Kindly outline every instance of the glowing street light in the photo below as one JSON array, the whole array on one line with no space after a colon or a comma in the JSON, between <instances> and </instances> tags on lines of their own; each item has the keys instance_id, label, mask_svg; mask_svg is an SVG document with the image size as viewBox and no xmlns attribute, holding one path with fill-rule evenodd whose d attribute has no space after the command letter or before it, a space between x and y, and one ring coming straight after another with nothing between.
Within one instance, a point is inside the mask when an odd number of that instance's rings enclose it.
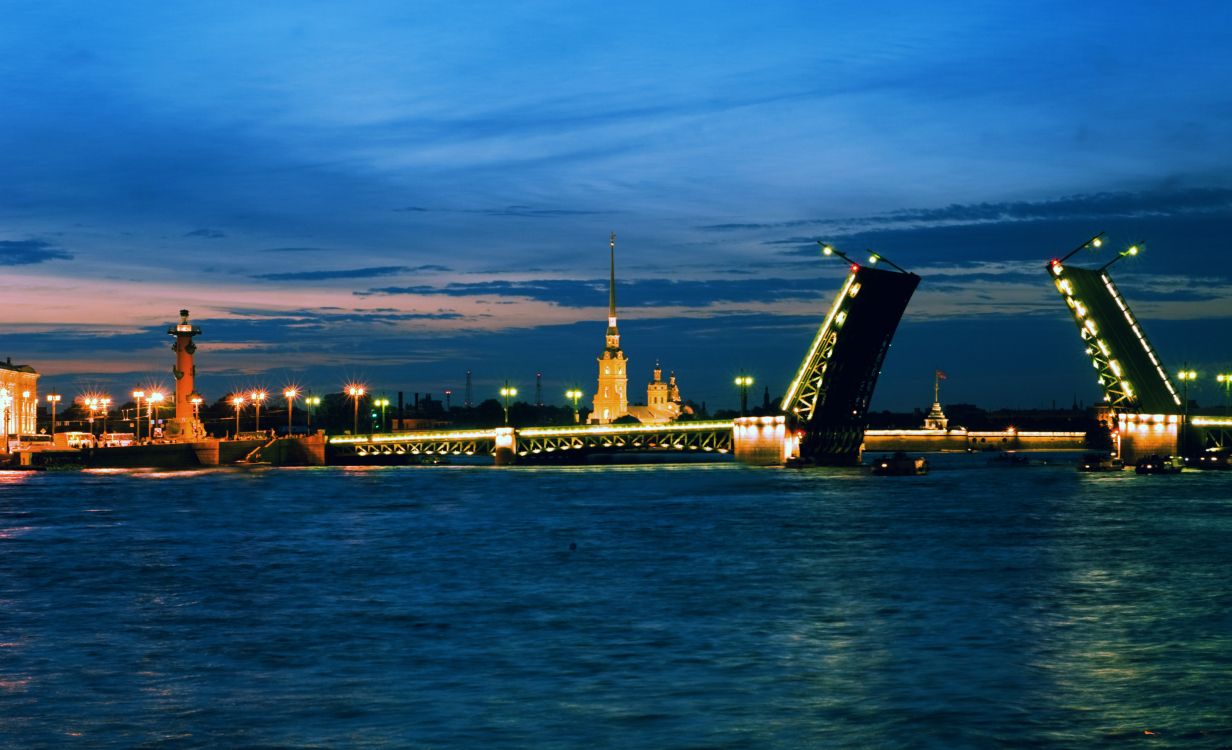
<instances>
[{"instance_id":1,"label":"glowing street light","mask_svg":"<svg viewBox=\"0 0 1232 750\"><path fill-rule=\"evenodd\" d=\"M141 403L146 394L143 390L135 390L131 393L135 400L136 406L136 440L139 444L141 440Z\"/></svg>"},{"instance_id":2,"label":"glowing street light","mask_svg":"<svg viewBox=\"0 0 1232 750\"><path fill-rule=\"evenodd\" d=\"M148 395L147 400L148 438L152 440L153 436L154 425L157 418L157 411L160 405L165 399L165 395L159 391L154 391Z\"/></svg>"},{"instance_id":3,"label":"glowing street light","mask_svg":"<svg viewBox=\"0 0 1232 750\"><path fill-rule=\"evenodd\" d=\"M1189 404L1188 393L1189 383L1197 379L1197 373L1189 369L1183 369L1178 374L1183 386L1183 416L1180 437L1180 452L1183 458L1185 454L1188 423L1188 416Z\"/></svg>"},{"instance_id":4,"label":"glowing street light","mask_svg":"<svg viewBox=\"0 0 1232 750\"><path fill-rule=\"evenodd\" d=\"M741 397L741 416L745 415L747 411L747 400L749 388L753 385L754 381L753 376L741 375L735 378L734 383L739 388Z\"/></svg>"},{"instance_id":5,"label":"glowing street light","mask_svg":"<svg viewBox=\"0 0 1232 750\"><path fill-rule=\"evenodd\" d=\"M255 417L254 432L260 432L259 419L261 405L267 397L267 393L262 390L254 390L249 397L253 403L255 408Z\"/></svg>"},{"instance_id":6,"label":"glowing street light","mask_svg":"<svg viewBox=\"0 0 1232 750\"><path fill-rule=\"evenodd\" d=\"M501 388L499 392L503 399L504 411L504 424L509 425L509 399L517 396L518 392L516 387L510 387L506 381L505 386Z\"/></svg>"},{"instance_id":7,"label":"glowing street light","mask_svg":"<svg viewBox=\"0 0 1232 750\"><path fill-rule=\"evenodd\" d=\"M47 395L46 399L49 405L49 409L51 417L51 432L54 442L54 436L56 433L56 421L58 405L62 399L62 395L53 393Z\"/></svg>"},{"instance_id":8,"label":"glowing street light","mask_svg":"<svg viewBox=\"0 0 1232 750\"><path fill-rule=\"evenodd\" d=\"M352 399L354 407L353 422L353 428L352 435L358 435L358 412L360 400L365 394L365 388L360 385L353 384L347 386L345 390L346 395Z\"/></svg>"},{"instance_id":9,"label":"glowing street light","mask_svg":"<svg viewBox=\"0 0 1232 750\"><path fill-rule=\"evenodd\" d=\"M1123 258L1135 256L1141 252L1141 248L1140 244L1132 244L1124 250L1120 252L1111 260L1099 269L1101 273L1105 271L1111 266Z\"/></svg>"},{"instance_id":10,"label":"glowing street light","mask_svg":"<svg viewBox=\"0 0 1232 750\"><path fill-rule=\"evenodd\" d=\"M102 412L102 435L106 435L107 431L107 419L109 408L111 401L110 397L104 397L98 399L100 408Z\"/></svg>"},{"instance_id":11,"label":"glowing street light","mask_svg":"<svg viewBox=\"0 0 1232 750\"><path fill-rule=\"evenodd\" d=\"M579 389L570 389L565 392L566 397L572 400L573 404L575 424L580 422L580 415L578 405L579 400L584 396L583 392Z\"/></svg>"},{"instance_id":12,"label":"glowing street light","mask_svg":"<svg viewBox=\"0 0 1232 750\"><path fill-rule=\"evenodd\" d=\"M381 398L374 401L374 406L379 406L381 410L381 431L384 432L388 431L386 426L386 422L385 418L386 414L386 409L390 404L389 398Z\"/></svg>"},{"instance_id":13,"label":"glowing street light","mask_svg":"<svg viewBox=\"0 0 1232 750\"><path fill-rule=\"evenodd\" d=\"M283 394L287 404L288 413L287 416L287 435L290 436L292 429L292 418L293 404L299 393L297 389L292 387L285 390Z\"/></svg>"},{"instance_id":14,"label":"glowing street light","mask_svg":"<svg viewBox=\"0 0 1232 750\"><path fill-rule=\"evenodd\" d=\"M310 434L311 432L311 419L316 407L318 407L321 403L321 397L309 395L305 397L305 401L307 412L307 421L306 426Z\"/></svg>"},{"instance_id":15,"label":"glowing street light","mask_svg":"<svg viewBox=\"0 0 1232 750\"><path fill-rule=\"evenodd\" d=\"M237 394L231 398L230 403L234 406L235 410L236 427L235 430L235 439L238 440L240 429L240 416L242 408L245 402L245 398L241 395Z\"/></svg>"},{"instance_id":16,"label":"glowing street light","mask_svg":"<svg viewBox=\"0 0 1232 750\"><path fill-rule=\"evenodd\" d=\"M200 406L205 399L199 394L195 392L189 395L188 400L193 407L194 420L199 421L199 412Z\"/></svg>"},{"instance_id":17,"label":"glowing street light","mask_svg":"<svg viewBox=\"0 0 1232 750\"><path fill-rule=\"evenodd\" d=\"M1225 412L1229 406L1230 396L1232 396L1232 373L1221 373L1216 376L1216 380L1224 386L1225 390Z\"/></svg>"}]
</instances>

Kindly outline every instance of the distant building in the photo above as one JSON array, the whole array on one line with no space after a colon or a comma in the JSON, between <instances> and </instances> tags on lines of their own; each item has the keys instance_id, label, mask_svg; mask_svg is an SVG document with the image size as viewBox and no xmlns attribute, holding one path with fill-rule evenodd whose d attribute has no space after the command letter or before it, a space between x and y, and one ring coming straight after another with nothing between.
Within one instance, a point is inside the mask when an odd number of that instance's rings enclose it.
<instances>
[{"instance_id":1,"label":"distant building","mask_svg":"<svg viewBox=\"0 0 1232 750\"><path fill-rule=\"evenodd\" d=\"M37 433L37 411L39 400L37 385L39 373L28 365L15 365L9 358L0 363L0 430L6 435L28 435Z\"/></svg>"},{"instance_id":2,"label":"distant building","mask_svg":"<svg viewBox=\"0 0 1232 750\"><path fill-rule=\"evenodd\" d=\"M620 346L620 336L617 328L614 259L615 232L610 236L610 268L608 325L605 340L605 347L598 360L598 381L589 422L599 424L609 423L629 413L627 387L627 360Z\"/></svg>"},{"instance_id":3,"label":"distant building","mask_svg":"<svg viewBox=\"0 0 1232 750\"><path fill-rule=\"evenodd\" d=\"M930 410L924 421L923 429L930 430L947 430L949 421L945 414L939 401L939 381L946 378L946 374L938 370L935 372L934 387L934 401Z\"/></svg>"},{"instance_id":4,"label":"distant building","mask_svg":"<svg viewBox=\"0 0 1232 750\"><path fill-rule=\"evenodd\" d=\"M691 408L685 406L681 397L675 374L671 373L668 381L662 381L662 368L656 363L653 373L653 378L647 386L647 399L645 405L631 405L628 412L641 422L651 424L673 422L683 414L692 412Z\"/></svg>"}]
</instances>

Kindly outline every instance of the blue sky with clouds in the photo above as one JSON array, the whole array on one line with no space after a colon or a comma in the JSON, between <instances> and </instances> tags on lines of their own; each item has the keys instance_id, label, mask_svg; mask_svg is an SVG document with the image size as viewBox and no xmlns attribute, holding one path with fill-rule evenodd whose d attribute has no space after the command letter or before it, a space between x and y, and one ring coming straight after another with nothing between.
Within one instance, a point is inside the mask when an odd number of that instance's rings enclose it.
<instances>
[{"instance_id":1,"label":"blue sky with clouds","mask_svg":"<svg viewBox=\"0 0 1232 750\"><path fill-rule=\"evenodd\" d=\"M15 2L0 28L0 264L7 312L0 324L0 355L36 365L54 387L130 389L133 383L170 379L165 325L186 306L205 330L199 357L207 397L259 383L332 389L349 377L392 391L460 391L466 369L474 370L479 395L506 379L528 386L540 370L551 392L592 383L604 326L607 233L617 231L623 332L635 379L658 359L679 373L686 395L715 405L735 400L729 376L745 368L777 394L784 388L844 270L815 254L819 237L856 252L872 247L924 277L885 366L874 409L926 405L934 367L949 371L947 400L1023 406L1098 397L1072 326L1042 271L1042 262L1104 229L1115 243L1146 241L1148 253L1117 266L1117 277L1167 360L1213 372L1232 368L1226 330L1232 311L1232 88L1232 7L1213 3L626 3L141 3Z\"/></svg>"}]
</instances>

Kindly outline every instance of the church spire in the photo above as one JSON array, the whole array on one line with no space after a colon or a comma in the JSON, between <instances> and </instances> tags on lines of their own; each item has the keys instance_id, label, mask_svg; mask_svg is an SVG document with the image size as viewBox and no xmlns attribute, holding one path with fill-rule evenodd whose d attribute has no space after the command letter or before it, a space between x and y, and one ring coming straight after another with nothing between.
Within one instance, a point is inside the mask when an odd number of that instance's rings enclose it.
<instances>
[{"instance_id":1,"label":"church spire","mask_svg":"<svg viewBox=\"0 0 1232 750\"><path fill-rule=\"evenodd\" d=\"M619 341L619 333L617 327L614 252L616 234L612 231L609 242L610 254L609 306L608 326L606 334L607 349L618 350L620 346Z\"/></svg>"},{"instance_id":2,"label":"church spire","mask_svg":"<svg viewBox=\"0 0 1232 750\"><path fill-rule=\"evenodd\" d=\"M614 321L616 317L615 273L614 266L614 249L616 236L614 230L610 236L610 270L609 293L609 313L610 325L615 325Z\"/></svg>"}]
</instances>

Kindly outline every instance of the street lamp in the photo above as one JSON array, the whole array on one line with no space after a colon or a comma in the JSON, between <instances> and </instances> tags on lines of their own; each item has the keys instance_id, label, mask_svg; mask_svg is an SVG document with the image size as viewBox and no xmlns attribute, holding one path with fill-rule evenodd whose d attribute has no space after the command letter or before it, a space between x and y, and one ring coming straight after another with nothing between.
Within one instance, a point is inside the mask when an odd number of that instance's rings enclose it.
<instances>
[{"instance_id":1,"label":"street lamp","mask_svg":"<svg viewBox=\"0 0 1232 750\"><path fill-rule=\"evenodd\" d=\"M161 403L165 398L164 394L159 391L154 391L147 396L148 439L152 440L155 421L157 417L157 411Z\"/></svg>"},{"instance_id":2,"label":"street lamp","mask_svg":"<svg viewBox=\"0 0 1232 750\"><path fill-rule=\"evenodd\" d=\"M199 413L200 405L203 403L204 399L200 394L194 392L189 395L188 400L193 407L193 411L194 421L199 422Z\"/></svg>"},{"instance_id":3,"label":"street lamp","mask_svg":"<svg viewBox=\"0 0 1232 750\"><path fill-rule=\"evenodd\" d=\"M1180 438L1180 452L1182 457L1185 455L1188 424L1188 416L1189 404L1188 393L1189 383L1197 379L1197 374L1194 370L1184 369L1178 375L1182 382L1183 390L1183 415Z\"/></svg>"},{"instance_id":4,"label":"street lamp","mask_svg":"<svg viewBox=\"0 0 1232 750\"><path fill-rule=\"evenodd\" d=\"M747 400L749 388L753 385L754 381L753 376L741 375L735 378L734 383L740 389L741 403L741 416L745 416L747 409Z\"/></svg>"},{"instance_id":5,"label":"street lamp","mask_svg":"<svg viewBox=\"0 0 1232 750\"><path fill-rule=\"evenodd\" d=\"M505 386L501 388L499 392L503 399L504 411L504 424L509 425L509 399L512 397L516 397L518 392L516 387L510 387L506 381Z\"/></svg>"},{"instance_id":6,"label":"street lamp","mask_svg":"<svg viewBox=\"0 0 1232 750\"><path fill-rule=\"evenodd\" d=\"M1222 373L1217 375L1216 380L1224 386L1225 390L1225 412L1229 406L1230 397L1232 397L1232 373Z\"/></svg>"},{"instance_id":7,"label":"street lamp","mask_svg":"<svg viewBox=\"0 0 1232 750\"><path fill-rule=\"evenodd\" d=\"M264 391L253 391L250 395L250 399L253 401L255 409L255 415L254 432L260 432L259 419L261 405L267 397L267 393Z\"/></svg>"},{"instance_id":8,"label":"street lamp","mask_svg":"<svg viewBox=\"0 0 1232 750\"><path fill-rule=\"evenodd\" d=\"M320 405L322 399L318 396L307 396L305 400L307 411L307 422L306 426L310 434L311 432L311 419L316 407Z\"/></svg>"},{"instance_id":9,"label":"street lamp","mask_svg":"<svg viewBox=\"0 0 1232 750\"><path fill-rule=\"evenodd\" d=\"M235 439L239 439L240 425L240 416L242 408L245 402L245 398L241 395L237 394L231 398L230 403L234 406L235 410L236 427L235 430Z\"/></svg>"},{"instance_id":10,"label":"street lamp","mask_svg":"<svg viewBox=\"0 0 1232 750\"><path fill-rule=\"evenodd\" d=\"M360 399L365 395L365 387L358 385L350 385L345 388L346 395L352 398L354 407L353 420L353 435L358 434L358 412Z\"/></svg>"},{"instance_id":11,"label":"street lamp","mask_svg":"<svg viewBox=\"0 0 1232 750\"><path fill-rule=\"evenodd\" d=\"M51 432L54 442L54 436L56 433L56 419L58 407L58 404L62 399L61 395L52 393L45 396L49 405L49 409L51 417Z\"/></svg>"},{"instance_id":12,"label":"street lamp","mask_svg":"<svg viewBox=\"0 0 1232 750\"><path fill-rule=\"evenodd\" d=\"M22 399L18 413L16 434L18 442L21 441L23 430L22 431L24 415L27 410L27 406L30 395L30 391L26 390L21 393Z\"/></svg>"},{"instance_id":13,"label":"street lamp","mask_svg":"<svg viewBox=\"0 0 1232 750\"><path fill-rule=\"evenodd\" d=\"M141 403L146 394L143 390L134 390L132 394L135 400L136 406L136 442L140 443L141 439Z\"/></svg>"},{"instance_id":14,"label":"street lamp","mask_svg":"<svg viewBox=\"0 0 1232 750\"><path fill-rule=\"evenodd\" d=\"M386 422L385 418L386 414L386 409L390 404L389 398L382 398L376 400L374 403L375 406L379 406L381 410L381 428L382 432L388 431L386 426Z\"/></svg>"},{"instance_id":15,"label":"street lamp","mask_svg":"<svg viewBox=\"0 0 1232 750\"><path fill-rule=\"evenodd\" d=\"M287 420L287 435L290 436L292 431L292 419L293 405L295 400L298 395L298 390L295 388L287 388L284 392L284 398L286 399L288 412Z\"/></svg>"},{"instance_id":16,"label":"street lamp","mask_svg":"<svg viewBox=\"0 0 1232 750\"><path fill-rule=\"evenodd\" d=\"M584 394L580 389L568 389L565 394L567 398L571 399L573 403L575 424L580 423L580 415L578 407L578 403Z\"/></svg>"},{"instance_id":17,"label":"street lamp","mask_svg":"<svg viewBox=\"0 0 1232 750\"><path fill-rule=\"evenodd\" d=\"M108 411L111 400L109 397L103 397L98 401L102 412L102 433L99 437L107 435L107 421Z\"/></svg>"}]
</instances>

